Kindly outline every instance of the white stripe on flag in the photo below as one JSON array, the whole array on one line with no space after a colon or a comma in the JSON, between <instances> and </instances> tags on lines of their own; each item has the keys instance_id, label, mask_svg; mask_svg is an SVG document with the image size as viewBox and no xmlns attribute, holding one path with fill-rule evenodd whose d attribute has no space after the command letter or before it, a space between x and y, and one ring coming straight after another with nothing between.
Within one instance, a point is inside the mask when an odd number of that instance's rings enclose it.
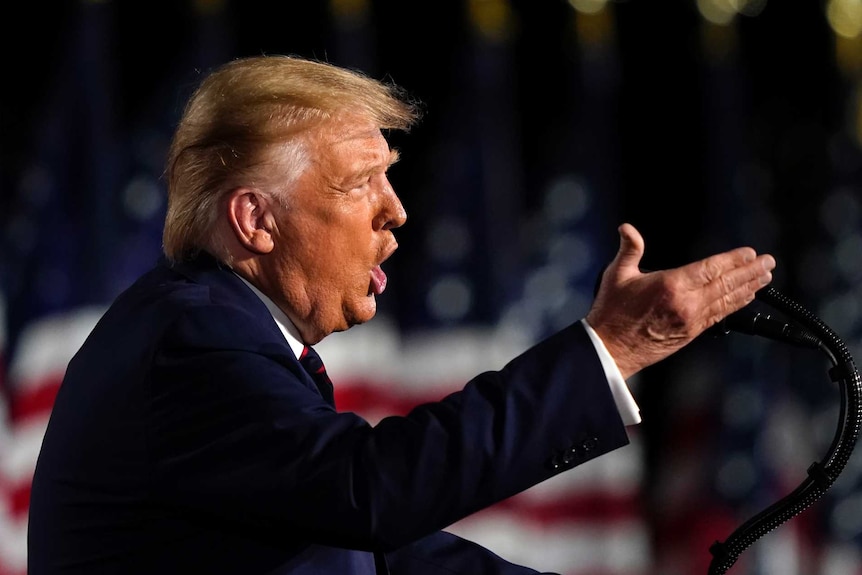
<instances>
[{"instance_id":1,"label":"white stripe on flag","mask_svg":"<svg viewBox=\"0 0 862 575\"><path fill-rule=\"evenodd\" d=\"M41 383L48 375L65 372L67 365L105 311L105 307L85 307L35 320L22 331L15 355L9 367L9 376L10 386L16 394Z\"/></svg>"},{"instance_id":2,"label":"white stripe on flag","mask_svg":"<svg viewBox=\"0 0 862 575\"><path fill-rule=\"evenodd\" d=\"M507 560L539 570L573 575L601 573L612 573L616 575L646 575L651 559L649 534L645 526L638 520L620 520L609 522L564 522L545 527L540 524L526 522L518 516L512 514L487 512L473 516L450 527L448 531L485 546Z\"/></svg>"},{"instance_id":3,"label":"white stripe on flag","mask_svg":"<svg viewBox=\"0 0 862 575\"><path fill-rule=\"evenodd\" d=\"M440 384L450 382L459 387L469 379L486 370L500 369L509 361L527 349L529 342L508 332L483 328L442 329L402 336L393 322L386 317L378 317L370 322L329 336L315 347L326 364L328 372L336 383L341 378L391 381L398 383L398 392L410 394L415 392L424 397L429 389L444 392L454 391L451 387L440 389Z\"/></svg>"},{"instance_id":4,"label":"white stripe on flag","mask_svg":"<svg viewBox=\"0 0 862 575\"><path fill-rule=\"evenodd\" d=\"M3 458L0 462L0 476L3 476L10 485L14 485L30 480L32 476L47 426L49 413L45 413L44 417L33 418L15 426L10 435L11 440Z\"/></svg>"}]
</instances>

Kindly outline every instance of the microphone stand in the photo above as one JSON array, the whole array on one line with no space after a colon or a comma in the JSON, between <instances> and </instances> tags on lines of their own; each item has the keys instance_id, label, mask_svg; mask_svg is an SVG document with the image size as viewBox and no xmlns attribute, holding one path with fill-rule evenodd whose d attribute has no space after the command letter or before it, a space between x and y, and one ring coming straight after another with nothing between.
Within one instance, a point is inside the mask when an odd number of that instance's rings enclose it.
<instances>
[{"instance_id":1,"label":"microphone stand","mask_svg":"<svg viewBox=\"0 0 862 575\"><path fill-rule=\"evenodd\" d=\"M845 343L822 321L802 306L779 292L770 285L758 292L756 297L786 314L809 332L816 346L828 356L833 367L827 372L833 381L840 383L840 412L838 426L828 451L824 457L809 466L806 479L792 492L753 516L732 532L724 542L716 541L709 549L713 556L708 575L722 575L732 567L742 552L763 536L803 511L825 494L843 470L854 448L862 423L862 380Z\"/></svg>"}]
</instances>

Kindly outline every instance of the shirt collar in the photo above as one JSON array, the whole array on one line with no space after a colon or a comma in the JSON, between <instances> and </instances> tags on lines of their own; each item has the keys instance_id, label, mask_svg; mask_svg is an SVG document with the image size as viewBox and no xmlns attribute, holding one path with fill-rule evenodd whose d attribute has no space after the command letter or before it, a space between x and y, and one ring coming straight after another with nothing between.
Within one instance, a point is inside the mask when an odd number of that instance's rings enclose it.
<instances>
[{"instance_id":1,"label":"shirt collar","mask_svg":"<svg viewBox=\"0 0 862 575\"><path fill-rule=\"evenodd\" d=\"M299 358L305 346L302 340L298 330L283 311L268 297L243 277L235 274L259 297L268 309L291 349L297 358Z\"/></svg>"}]
</instances>

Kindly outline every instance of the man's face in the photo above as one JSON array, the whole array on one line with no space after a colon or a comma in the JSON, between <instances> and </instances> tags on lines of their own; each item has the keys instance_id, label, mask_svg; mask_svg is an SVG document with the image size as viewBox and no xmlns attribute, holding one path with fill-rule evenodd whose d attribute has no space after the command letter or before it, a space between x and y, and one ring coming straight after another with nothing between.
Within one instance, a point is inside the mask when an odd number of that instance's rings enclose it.
<instances>
[{"instance_id":1,"label":"man's face","mask_svg":"<svg viewBox=\"0 0 862 575\"><path fill-rule=\"evenodd\" d=\"M275 248L262 266L271 296L299 329L306 343L314 344L327 335L370 320L376 313L376 296L383 292L387 279L380 266L398 247L391 230L406 222L406 212L387 179L386 171L397 158L378 128L368 124L330 124L312 137L309 146L311 164L287 195L286 206L276 206Z\"/></svg>"}]
</instances>

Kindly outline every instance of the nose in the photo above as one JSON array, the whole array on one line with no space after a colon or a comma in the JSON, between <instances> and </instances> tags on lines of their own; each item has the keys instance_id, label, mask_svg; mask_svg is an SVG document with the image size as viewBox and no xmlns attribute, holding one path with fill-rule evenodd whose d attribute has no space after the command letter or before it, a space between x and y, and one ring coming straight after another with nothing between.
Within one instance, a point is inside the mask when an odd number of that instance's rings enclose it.
<instances>
[{"instance_id":1,"label":"nose","mask_svg":"<svg viewBox=\"0 0 862 575\"><path fill-rule=\"evenodd\" d=\"M397 228L403 225L407 219L406 211L397 195L391 185L387 182L382 193L382 202L380 211L375 219L374 226L376 230L387 230Z\"/></svg>"}]
</instances>

